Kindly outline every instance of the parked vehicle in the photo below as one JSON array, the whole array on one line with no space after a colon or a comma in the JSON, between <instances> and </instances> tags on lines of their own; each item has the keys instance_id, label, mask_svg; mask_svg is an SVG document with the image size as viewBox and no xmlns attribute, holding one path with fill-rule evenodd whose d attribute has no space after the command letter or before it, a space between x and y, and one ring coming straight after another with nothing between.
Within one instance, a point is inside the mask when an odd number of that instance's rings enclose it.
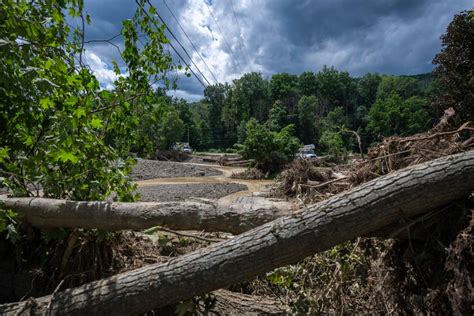
<instances>
[{"instance_id":1,"label":"parked vehicle","mask_svg":"<svg viewBox=\"0 0 474 316\"><path fill-rule=\"evenodd\" d=\"M308 144L310 145L305 145L304 147L300 149L297 155L297 157L301 158L306 159L316 158L317 156L315 153L314 148L315 150L315 145L313 144Z\"/></svg>"},{"instance_id":2,"label":"parked vehicle","mask_svg":"<svg viewBox=\"0 0 474 316\"><path fill-rule=\"evenodd\" d=\"M181 150L185 153L189 153L190 154L192 153L192 149L190 147L188 143L184 143L183 148L183 150Z\"/></svg>"}]
</instances>

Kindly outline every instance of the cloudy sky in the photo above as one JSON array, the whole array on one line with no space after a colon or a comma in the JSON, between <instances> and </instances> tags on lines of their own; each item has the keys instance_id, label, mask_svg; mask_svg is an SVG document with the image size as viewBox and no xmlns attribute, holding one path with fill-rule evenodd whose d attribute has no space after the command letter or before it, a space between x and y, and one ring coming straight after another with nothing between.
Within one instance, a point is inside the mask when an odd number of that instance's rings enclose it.
<instances>
[{"instance_id":1,"label":"cloudy sky","mask_svg":"<svg viewBox=\"0 0 474 316\"><path fill-rule=\"evenodd\" d=\"M268 78L274 73L284 72L299 74L304 71L319 71L324 65L333 66L337 69L347 71L354 76L360 76L368 72L376 72L390 74L415 74L432 71L431 60L441 47L440 38L455 13L473 8L472 0L165 0L150 0L190 55L194 62L210 83L229 82L247 72L256 71ZM132 16L136 6L134 0L85 0L85 11L91 15L92 23L86 30L86 40L110 38L120 32L121 21ZM121 61L116 47L106 43L92 43L86 46L86 61L95 72L103 87L112 89L115 77L111 69L111 60ZM172 94L194 102L202 97L203 87L196 78L183 77L178 80L178 90ZM201 59L179 27L171 12L172 11L205 61ZM121 39L117 38L113 42L121 49Z\"/></svg>"}]
</instances>

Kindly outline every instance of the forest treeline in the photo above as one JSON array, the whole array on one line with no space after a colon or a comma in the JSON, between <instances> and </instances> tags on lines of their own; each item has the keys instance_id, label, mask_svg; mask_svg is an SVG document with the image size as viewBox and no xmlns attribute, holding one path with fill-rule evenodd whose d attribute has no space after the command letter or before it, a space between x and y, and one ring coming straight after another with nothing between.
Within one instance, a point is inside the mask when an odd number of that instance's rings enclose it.
<instances>
[{"instance_id":1,"label":"forest treeline","mask_svg":"<svg viewBox=\"0 0 474 316\"><path fill-rule=\"evenodd\" d=\"M432 73L410 76L393 76L374 73L369 73L359 78L351 77L348 72L337 70L333 67L325 67L317 73L309 71L296 75L285 73L274 74L269 80L265 79L261 73L248 73L230 83L210 85L204 91L204 97L201 101L188 104L185 100L171 99L162 90L157 91L156 104L151 114L156 119L162 140L158 140L160 149L166 149L173 141L187 141L188 137L192 147L201 150L219 150L232 149L236 143L243 144L247 138L247 131L259 127L271 132L279 132L286 127L288 132L297 137L301 144L315 144L318 150L324 152L333 152L348 150L358 150L356 140L348 130L356 131L362 137L364 148L388 135L409 135L423 131L431 127L437 114L431 105L438 83ZM149 151L141 154L148 155L153 154L151 146Z\"/></svg>"}]
</instances>

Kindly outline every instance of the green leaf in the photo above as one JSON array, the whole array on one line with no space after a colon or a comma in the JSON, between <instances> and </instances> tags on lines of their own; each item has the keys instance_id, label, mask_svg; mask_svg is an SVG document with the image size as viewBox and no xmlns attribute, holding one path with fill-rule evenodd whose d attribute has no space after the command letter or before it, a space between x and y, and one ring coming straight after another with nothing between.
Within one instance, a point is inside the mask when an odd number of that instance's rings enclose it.
<instances>
[{"instance_id":1,"label":"green leaf","mask_svg":"<svg viewBox=\"0 0 474 316\"><path fill-rule=\"evenodd\" d=\"M3 163L4 160L9 157L9 154L8 153L10 149L7 147L0 147L0 163Z\"/></svg>"},{"instance_id":2,"label":"green leaf","mask_svg":"<svg viewBox=\"0 0 474 316\"><path fill-rule=\"evenodd\" d=\"M11 243L15 243L19 241L21 237L17 230L16 229L15 225L11 223L7 227L7 239L9 239L13 242Z\"/></svg>"},{"instance_id":3,"label":"green leaf","mask_svg":"<svg viewBox=\"0 0 474 316\"><path fill-rule=\"evenodd\" d=\"M75 163L78 161L78 157L73 154L74 153L64 151L62 149L56 157L57 160L64 162L71 161L69 162Z\"/></svg>"},{"instance_id":4,"label":"green leaf","mask_svg":"<svg viewBox=\"0 0 474 316\"><path fill-rule=\"evenodd\" d=\"M116 75L120 75L121 73L120 69L116 61L114 60L112 61L113 69L113 70Z\"/></svg>"},{"instance_id":5,"label":"green leaf","mask_svg":"<svg viewBox=\"0 0 474 316\"><path fill-rule=\"evenodd\" d=\"M45 66L44 66L46 70L47 70L51 69L52 63L53 65L53 61L52 59L48 59L45 64Z\"/></svg>"},{"instance_id":6,"label":"green leaf","mask_svg":"<svg viewBox=\"0 0 474 316\"><path fill-rule=\"evenodd\" d=\"M69 96L64 102L64 104L68 106L71 106L75 105L78 101L78 97L76 96Z\"/></svg>"},{"instance_id":7,"label":"green leaf","mask_svg":"<svg viewBox=\"0 0 474 316\"><path fill-rule=\"evenodd\" d=\"M51 99L47 97L48 98L43 98L40 100L40 104L41 108L44 108L42 109L46 110L53 107L54 103Z\"/></svg>"},{"instance_id":8,"label":"green leaf","mask_svg":"<svg viewBox=\"0 0 474 316\"><path fill-rule=\"evenodd\" d=\"M93 118L90 123L90 125L94 128L98 128L102 127L102 120L98 118Z\"/></svg>"},{"instance_id":9,"label":"green leaf","mask_svg":"<svg viewBox=\"0 0 474 316\"><path fill-rule=\"evenodd\" d=\"M75 116L78 118L84 117L86 114L86 112L84 108L77 108L75 111Z\"/></svg>"}]
</instances>

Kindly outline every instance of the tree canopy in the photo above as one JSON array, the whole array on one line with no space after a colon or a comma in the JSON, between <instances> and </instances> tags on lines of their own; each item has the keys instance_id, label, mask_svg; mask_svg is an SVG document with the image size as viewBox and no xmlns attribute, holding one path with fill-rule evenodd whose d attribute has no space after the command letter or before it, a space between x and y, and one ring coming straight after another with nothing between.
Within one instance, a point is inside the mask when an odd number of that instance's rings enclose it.
<instances>
[{"instance_id":1,"label":"tree canopy","mask_svg":"<svg viewBox=\"0 0 474 316\"><path fill-rule=\"evenodd\" d=\"M438 114L451 106L456 110L458 121L472 121L474 118L474 33L474 10L469 11L464 11L459 14L455 15L446 32L441 38L442 42L442 51L432 60L437 67L434 72L437 76L440 82L439 89L441 90L434 103Z\"/></svg>"},{"instance_id":2,"label":"tree canopy","mask_svg":"<svg viewBox=\"0 0 474 316\"><path fill-rule=\"evenodd\" d=\"M128 157L129 150L138 138L141 115L146 114L152 106L154 94L152 83L159 82L164 86L174 84L165 77L167 72L179 67L174 65L164 46L168 43L162 25L153 14L155 9L145 1L139 1L132 19L124 21L121 34L125 46L121 54L123 68L119 68L117 62L111 61L116 76L115 89L111 91L103 90L93 73L84 63L84 25L90 23L90 17L83 12L83 1L77 0L36 2L7 0L1 3L0 42L0 97L2 105L0 109L0 149L1 181L17 195L31 195L34 188L41 188L45 197L67 198L81 200L103 200L114 191L119 199L132 200L134 187L125 177L134 161ZM78 27L71 27L68 18L80 22ZM146 44L139 45L138 33ZM175 120L169 116L168 121Z\"/></svg>"}]
</instances>

